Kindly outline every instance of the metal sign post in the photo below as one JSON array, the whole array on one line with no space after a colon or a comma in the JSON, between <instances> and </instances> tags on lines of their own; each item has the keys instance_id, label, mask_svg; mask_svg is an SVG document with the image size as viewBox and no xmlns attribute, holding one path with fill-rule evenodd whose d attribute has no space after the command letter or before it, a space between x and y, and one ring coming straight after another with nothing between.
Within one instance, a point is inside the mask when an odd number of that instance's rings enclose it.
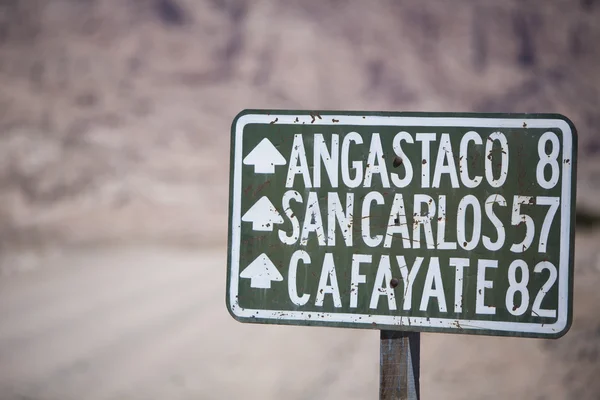
<instances>
[{"instance_id":1,"label":"metal sign post","mask_svg":"<svg viewBox=\"0 0 600 400\"><path fill-rule=\"evenodd\" d=\"M416 332L392 331L382 330L380 334L380 400L416 400L420 398L420 333Z\"/></svg>"}]
</instances>

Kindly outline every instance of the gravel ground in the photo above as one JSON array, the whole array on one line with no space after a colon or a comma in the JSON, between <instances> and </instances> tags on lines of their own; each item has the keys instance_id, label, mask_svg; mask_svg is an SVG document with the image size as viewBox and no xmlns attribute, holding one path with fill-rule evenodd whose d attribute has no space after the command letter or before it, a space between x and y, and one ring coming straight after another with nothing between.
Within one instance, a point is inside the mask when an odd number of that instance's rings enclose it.
<instances>
[{"instance_id":1,"label":"gravel ground","mask_svg":"<svg viewBox=\"0 0 600 400\"><path fill-rule=\"evenodd\" d=\"M224 291L226 250L134 245L71 249L42 260L30 269L1 277L0 286L0 398L4 400L149 399L225 399L242 397L257 399L355 399L376 398L378 391L379 338L377 331L241 324L233 320L226 311ZM571 331L560 340L523 339L443 334L422 334L421 383L423 398L465 399L469 398L596 399L600 391L598 384L600 341L600 318L597 312L600 296L594 285L600 282L600 252L589 251L600 238L600 234L586 232L579 237L575 289L575 319Z\"/></svg>"}]
</instances>

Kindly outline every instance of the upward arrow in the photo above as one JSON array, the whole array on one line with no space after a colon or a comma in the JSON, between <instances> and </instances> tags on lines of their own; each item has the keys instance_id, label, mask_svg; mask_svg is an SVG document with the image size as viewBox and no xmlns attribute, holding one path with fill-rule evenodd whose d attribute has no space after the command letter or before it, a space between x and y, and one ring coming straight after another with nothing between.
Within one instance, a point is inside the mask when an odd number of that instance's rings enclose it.
<instances>
[{"instance_id":1,"label":"upward arrow","mask_svg":"<svg viewBox=\"0 0 600 400\"><path fill-rule=\"evenodd\" d=\"M240 277L250 279L250 285L252 288L271 289L271 281L282 281L283 277L272 262L265 253L260 255L240 273Z\"/></svg>"},{"instance_id":2,"label":"upward arrow","mask_svg":"<svg viewBox=\"0 0 600 400\"><path fill-rule=\"evenodd\" d=\"M273 231L273 224L282 224L284 221L280 214L275 207L267 197L264 196L256 202L242 217L242 221L247 222L252 222L252 229L255 231Z\"/></svg>"},{"instance_id":3,"label":"upward arrow","mask_svg":"<svg viewBox=\"0 0 600 400\"><path fill-rule=\"evenodd\" d=\"M247 165L254 165L254 172L258 174L269 174L275 172L275 165L286 165L286 160L282 155L268 139L264 138L243 160L243 163Z\"/></svg>"}]
</instances>

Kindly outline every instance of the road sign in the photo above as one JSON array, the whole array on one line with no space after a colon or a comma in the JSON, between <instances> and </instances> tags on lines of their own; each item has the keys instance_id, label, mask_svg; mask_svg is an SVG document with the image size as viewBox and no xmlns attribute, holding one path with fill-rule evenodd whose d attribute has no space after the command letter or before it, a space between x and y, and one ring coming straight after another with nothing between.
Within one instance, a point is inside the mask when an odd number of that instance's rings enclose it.
<instances>
[{"instance_id":1,"label":"road sign","mask_svg":"<svg viewBox=\"0 0 600 400\"><path fill-rule=\"evenodd\" d=\"M553 114L497 114L326 112L257 110L241 112L233 121L231 147L227 306L233 317L242 322L331 326L387 330L426 331L557 338L568 331L572 317L572 298L575 185L577 139L574 125L565 117Z\"/></svg>"}]
</instances>

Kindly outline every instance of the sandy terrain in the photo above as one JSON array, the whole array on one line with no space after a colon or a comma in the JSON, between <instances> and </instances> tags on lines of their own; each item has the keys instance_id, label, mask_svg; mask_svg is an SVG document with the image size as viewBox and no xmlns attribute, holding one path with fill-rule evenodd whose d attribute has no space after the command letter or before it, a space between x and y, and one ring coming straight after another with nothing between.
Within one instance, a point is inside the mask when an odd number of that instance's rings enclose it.
<instances>
[{"instance_id":1,"label":"sandy terrain","mask_svg":"<svg viewBox=\"0 0 600 400\"><path fill-rule=\"evenodd\" d=\"M258 399L357 399L376 398L378 389L379 338L377 331L239 324L224 309L224 281L225 251L178 247L79 248L45 259L39 268L2 277L0 286L0 398L5 399L226 399L243 397ZM600 320L597 313L600 295L592 283L600 280L600 251L584 251L600 239L599 234L584 233L579 240L575 303L576 315L572 330L559 341L436 334L422 334L422 398L463 399L467 398L596 399L600 389L597 378L600 353Z\"/></svg>"},{"instance_id":2,"label":"sandy terrain","mask_svg":"<svg viewBox=\"0 0 600 400\"><path fill-rule=\"evenodd\" d=\"M563 338L555 341L434 334L422 335L422 398L471 399L597 399L600 395L600 290L600 201L600 109L600 3L594 0L510 1L400 1L172 0L0 0L0 400L141 399L359 399L377 398L379 343L376 331L247 325L234 322L225 309L225 273L230 123L243 108L523 112L559 112L571 118L579 130L575 314L573 329Z\"/></svg>"}]
</instances>

